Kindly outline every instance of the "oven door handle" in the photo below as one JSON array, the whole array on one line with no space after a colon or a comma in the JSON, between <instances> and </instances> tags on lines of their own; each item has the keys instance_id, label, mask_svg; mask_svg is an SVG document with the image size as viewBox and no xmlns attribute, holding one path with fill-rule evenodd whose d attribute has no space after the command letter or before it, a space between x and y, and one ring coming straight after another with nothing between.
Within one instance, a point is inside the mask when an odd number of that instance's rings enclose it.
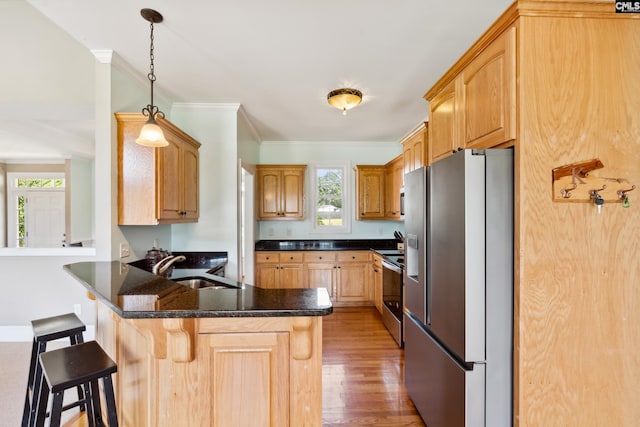
<instances>
[{"instance_id":1,"label":"oven door handle","mask_svg":"<svg viewBox=\"0 0 640 427\"><path fill-rule=\"evenodd\" d=\"M386 268L395 272L399 274L402 274L402 269L399 267L383 259L382 262L383 269L384 268Z\"/></svg>"}]
</instances>

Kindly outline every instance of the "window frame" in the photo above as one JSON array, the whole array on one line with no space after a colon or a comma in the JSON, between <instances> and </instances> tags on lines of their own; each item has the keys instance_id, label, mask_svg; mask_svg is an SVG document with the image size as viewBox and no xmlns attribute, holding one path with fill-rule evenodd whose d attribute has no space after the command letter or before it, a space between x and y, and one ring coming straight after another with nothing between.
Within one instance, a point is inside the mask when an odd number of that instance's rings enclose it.
<instances>
[{"instance_id":1,"label":"window frame","mask_svg":"<svg viewBox=\"0 0 640 427\"><path fill-rule=\"evenodd\" d=\"M310 173L311 191L310 204L311 233L324 234L347 234L351 233L352 217L351 212L352 198L350 166L348 162L318 162L309 165ZM317 224L316 215L318 200L318 169L338 169L342 170L343 179L342 180L342 209L341 213L342 221L342 226L321 226Z\"/></svg>"}]
</instances>

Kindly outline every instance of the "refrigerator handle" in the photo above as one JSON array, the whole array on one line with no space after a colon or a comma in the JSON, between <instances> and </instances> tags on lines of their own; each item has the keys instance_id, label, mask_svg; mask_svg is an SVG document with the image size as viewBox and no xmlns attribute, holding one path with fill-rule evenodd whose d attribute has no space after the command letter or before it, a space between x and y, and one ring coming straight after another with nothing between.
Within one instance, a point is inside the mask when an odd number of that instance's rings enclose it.
<instances>
[{"instance_id":1,"label":"refrigerator handle","mask_svg":"<svg viewBox=\"0 0 640 427\"><path fill-rule=\"evenodd\" d=\"M431 273L431 266L430 257L428 256L426 257L425 268L426 270L424 276L425 288L426 298L425 315L426 325L431 326L431 309L432 305L431 290L431 279L430 281Z\"/></svg>"}]
</instances>

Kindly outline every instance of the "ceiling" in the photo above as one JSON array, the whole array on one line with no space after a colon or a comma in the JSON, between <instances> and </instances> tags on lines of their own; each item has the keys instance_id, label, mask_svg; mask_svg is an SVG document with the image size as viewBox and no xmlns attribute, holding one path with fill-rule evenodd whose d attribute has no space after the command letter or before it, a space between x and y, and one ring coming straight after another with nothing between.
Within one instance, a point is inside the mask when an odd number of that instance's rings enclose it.
<instances>
[{"instance_id":1,"label":"ceiling","mask_svg":"<svg viewBox=\"0 0 640 427\"><path fill-rule=\"evenodd\" d=\"M93 85L93 58L90 49L111 49L145 80L149 68L149 24L140 15L140 8L154 8L164 16L164 22L155 25L155 90L174 102L201 103L239 103L262 141L296 141L379 142L398 141L427 117L427 102L421 97L510 4L511 0L462 0L455 2L428 0L326 0L314 3L297 0L220 0L180 2L165 0L118 0L101 2L82 0L0 0L0 38L15 41L15 53L26 61L12 61L13 71L0 70L0 77L4 82L8 71L13 80L12 93L29 93L27 98L0 100L0 151L8 150L7 137L16 138L24 149L33 143L53 149L61 144L69 151L82 155L82 143L92 143ZM344 116L326 102L328 91L341 87L353 87L364 92L364 102ZM49 66L62 67L63 71L46 71L43 66L28 67L29 61L40 60L42 55L52 55ZM55 45L48 45L51 34L38 34L46 26L60 41ZM31 68L41 69L46 77L31 75ZM86 66L91 67L87 75L73 75ZM68 57L74 51L74 66ZM42 80L47 84L34 90Z\"/></svg>"}]
</instances>

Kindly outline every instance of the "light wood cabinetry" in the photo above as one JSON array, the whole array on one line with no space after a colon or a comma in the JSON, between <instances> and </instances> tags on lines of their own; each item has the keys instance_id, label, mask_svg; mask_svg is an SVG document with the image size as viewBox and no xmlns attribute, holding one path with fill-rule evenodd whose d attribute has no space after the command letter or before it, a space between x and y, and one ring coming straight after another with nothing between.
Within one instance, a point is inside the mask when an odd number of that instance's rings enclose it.
<instances>
[{"instance_id":1,"label":"light wood cabinetry","mask_svg":"<svg viewBox=\"0 0 640 427\"><path fill-rule=\"evenodd\" d=\"M163 130L169 146L160 148L145 147L137 144L135 140L147 119L144 115L137 113L115 113L118 126L118 225L152 225L191 222L197 222L199 215L199 143L166 119L158 119L158 123Z\"/></svg>"},{"instance_id":2,"label":"light wood cabinetry","mask_svg":"<svg viewBox=\"0 0 640 427\"><path fill-rule=\"evenodd\" d=\"M639 116L622 112L640 111L640 87L637 83L640 55L629 53L629 46L640 44L639 15L617 13L612 2L580 1L570 2L516 1L444 75L425 96L433 103L456 81L465 99L459 145L474 147L514 147L514 333L513 424L518 427L535 427L561 423L573 426L633 426L640 417L640 401L636 398L637 382L628 379L640 377L640 340L626 338L640 336L640 312L631 308L640 304L636 277L640 267L636 240L622 237L640 235L640 208L622 209L619 204L606 204L599 216L593 205L572 199L565 202L552 199L551 171L557 167L598 157L605 164L600 176L620 177L637 186L640 181ZM448 139L435 136L443 132L433 114L429 123L431 147ZM515 81L515 98L508 93ZM515 68L511 65L515 39Z\"/></svg>"},{"instance_id":3,"label":"light wood cabinetry","mask_svg":"<svg viewBox=\"0 0 640 427\"><path fill-rule=\"evenodd\" d=\"M371 287L371 256L368 250L361 251L305 251L301 252L287 251L274 252L270 251L257 251L255 255L256 263L255 272L256 286L264 288L326 288L335 306L348 305L371 305L373 297Z\"/></svg>"},{"instance_id":4,"label":"light wood cabinetry","mask_svg":"<svg viewBox=\"0 0 640 427\"><path fill-rule=\"evenodd\" d=\"M371 301L370 288L369 284L370 262L370 251L339 251L336 256L336 263L337 267L336 274L336 292L335 299L336 303L366 303Z\"/></svg>"},{"instance_id":5,"label":"light wood cabinetry","mask_svg":"<svg viewBox=\"0 0 640 427\"><path fill-rule=\"evenodd\" d=\"M459 144L465 148L486 148L493 147L508 141L515 139L516 125L516 30L513 26L493 41L464 69L459 77L462 97L459 99L461 107L458 111L461 115L460 120L463 125L462 139Z\"/></svg>"},{"instance_id":6,"label":"light wood cabinetry","mask_svg":"<svg viewBox=\"0 0 640 427\"><path fill-rule=\"evenodd\" d=\"M372 262L371 266L372 270L371 277L372 277L373 299L375 305L380 314L382 314L383 296L383 279L382 260L382 256L381 256L373 252L372 257Z\"/></svg>"},{"instance_id":7,"label":"light wood cabinetry","mask_svg":"<svg viewBox=\"0 0 640 427\"><path fill-rule=\"evenodd\" d=\"M385 195L385 181L386 169L384 165L355 165L356 177L356 220L385 219L385 209L384 205Z\"/></svg>"},{"instance_id":8,"label":"light wood cabinetry","mask_svg":"<svg viewBox=\"0 0 640 427\"><path fill-rule=\"evenodd\" d=\"M322 317L293 317L191 318L124 319L120 317L102 303L97 303L96 339L119 367L114 381L119 423L123 426L149 427L198 426L223 427L245 425L258 426L322 426Z\"/></svg>"},{"instance_id":9,"label":"light wood cabinetry","mask_svg":"<svg viewBox=\"0 0 640 427\"><path fill-rule=\"evenodd\" d=\"M385 218L388 219L398 220L401 218L400 205L400 190L404 183L404 170L403 155L400 155L385 165L385 205Z\"/></svg>"},{"instance_id":10,"label":"light wood cabinetry","mask_svg":"<svg viewBox=\"0 0 640 427\"><path fill-rule=\"evenodd\" d=\"M257 165L257 220L304 220L305 173L306 165Z\"/></svg>"},{"instance_id":11,"label":"light wood cabinetry","mask_svg":"<svg viewBox=\"0 0 640 427\"><path fill-rule=\"evenodd\" d=\"M428 164L428 122L422 123L400 142L403 147L403 165L405 174L417 169Z\"/></svg>"},{"instance_id":12,"label":"light wood cabinetry","mask_svg":"<svg viewBox=\"0 0 640 427\"><path fill-rule=\"evenodd\" d=\"M454 80L436 94L427 99L429 103L429 165L440 159L448 157L456 147L460 146L457 141L457 117L455 113L457 105L456 92L456 80ZM431 96L429 92L425 97Z\"/></svg>"},{"instance_id":13,"label":"light wood cabinetry","mask_svg":"<svg viewBox=\"0 0 640 427\"><path fill-rule=\"evenodd\" d=\"M269 289L280 288L302 288L306 287L304 282L303 273L303 252L286 252L260 252L256 253L256 263L255 276L256 286Z\"/></svg>"}]
</instances>

